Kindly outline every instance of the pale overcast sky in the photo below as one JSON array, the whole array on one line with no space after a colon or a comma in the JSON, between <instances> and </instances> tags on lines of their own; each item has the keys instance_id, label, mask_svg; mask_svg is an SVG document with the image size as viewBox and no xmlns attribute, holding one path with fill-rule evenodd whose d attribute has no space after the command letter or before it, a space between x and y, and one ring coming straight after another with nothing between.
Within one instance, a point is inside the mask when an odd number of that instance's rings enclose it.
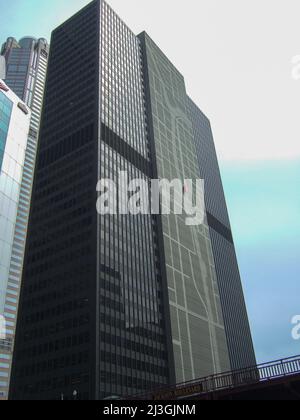
<instances>
[{"instance_id":1,"label":"pale overcast sky","mask_svg":"<svg viewBox=\"0 0 300 420\"><path fill-rule=\"evenodd\" d=\"M110 4L117 10L133 30L137 32L146 29L172 61L185 76L188 91L193 98L212 120L218 151L221 157L227 159L278 159L300 157L300 83L291 78L291 58L300 54L300 40L299 32L300 0L203 0L199 1L191 0L184 1L170 0L110 0Z\"/></svg>"},{"instance_id":2,"label":"pale overcast sky","mask_svg":"<svg viewBox=\"0 0 300 420\"><path fill-rule=\"evenodd\" d=\"M146 30L161 47L171 60L185 76L188 91L196 102L200 105L212 120L218 152L222 159L275 159L300 157L300 126L298 113L300 106L300 80L297 82L291 78L293 56L300 55L299 28L300 0L188 0L184 1L174 0L109 0L110 5L114 8L135 33ZM90 1L86 0L55 0L51 1L29 0L1 0L2 4L7 2L9 20L1 22L0 34L5 36L12 22L20 21L20 29L31 21L32 33L39 31L48 37L52 28ZM24 17L24 3L29 14ZM38 20L34 21L34 16L38 16Z\"/></svg>"},{"instance_id":3,"label":"pale overcast sky","mask_svg":"<svg viewBox=\"0 0 300 420\"><path fill-rule=\"evenodd\" d=\"M185 77L188 93L211 119L218 153L220 158L223 178L233 229L258 360L265 361L300 353L300 343L291 339L291 318L300 312L300 187L300 76L298 82L292 78L292 58L300 55L300 0L107 0L110 4L135 33L146 30ZM89 2L88 0L1 0L0 29L0 40L4 40L9 36L21 37L27 35L50 38L50 31Z\"/></svg>"}]
</instances>

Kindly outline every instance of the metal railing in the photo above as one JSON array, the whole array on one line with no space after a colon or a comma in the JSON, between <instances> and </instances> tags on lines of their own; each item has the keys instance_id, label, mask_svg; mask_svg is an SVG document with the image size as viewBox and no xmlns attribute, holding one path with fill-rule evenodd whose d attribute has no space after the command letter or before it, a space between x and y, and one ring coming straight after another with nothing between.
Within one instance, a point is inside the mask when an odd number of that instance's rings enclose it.
<instances>
[{"instance_id":1,"label":"metal railing","mask_svg":"<svg viewBox=\"0 0 300 420\"><path fill-rule=\"evenodd\" d=\"M178 384L172 387L158 389L143 395L139 394L129 399L143 399L166 400L182 399L199 395L203 395L224 390L230 390L260 383L298 374L300 374L300 356L288 358L243 369L214 375L200 379Z\"/></svg>"}]
</instances>

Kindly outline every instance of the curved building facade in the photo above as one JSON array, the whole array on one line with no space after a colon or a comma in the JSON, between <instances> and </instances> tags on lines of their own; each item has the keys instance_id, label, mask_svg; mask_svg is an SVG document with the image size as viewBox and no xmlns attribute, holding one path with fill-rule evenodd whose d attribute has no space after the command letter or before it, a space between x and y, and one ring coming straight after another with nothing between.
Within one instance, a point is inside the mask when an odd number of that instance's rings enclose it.
<instances>
[{"instance_id":1,"label":"curved building facade","mask_svg":"<svg viewBox=\"0 0 300 420\"><path fill-rule=\"evenodd\" d=\"M5 62L5 82L10 91L14 93L30 111L30 124L25 152L25 159L22 169L18 208L16 218L14 237L12 244L9 274L9 279L10 283L15 285L15 290L18 294L15 302L9 302L10 308L14 308L15 313L17 313L18 307L18 299L21 283L30 207L33 180L35 167L40 121L42 110L45 83L49 49L49 45L45 39L36 39L32 37L24 37L18 43L14 38L10 37L3 45L1 51L1 57ZM12 356L14 340L12 338L9 351Z\"/></svg>"},{"instance_id":2,"label":"curved building facade","mask_svg":"<svg viewBox=\"0 0 300 420\"><path fill-rule=\"evenodd\" d=\"M16 256L14 249L17 240L18 216L20 210L23 173L25 164L31 113L25 105L8 87L4 82L0 80L0 315L5 321L5 331L0 332L0 399L6 399L8 394L14 337L16 327L19 292L19 281L15 279L14 262Z\"/></svg>"}]
</instances>

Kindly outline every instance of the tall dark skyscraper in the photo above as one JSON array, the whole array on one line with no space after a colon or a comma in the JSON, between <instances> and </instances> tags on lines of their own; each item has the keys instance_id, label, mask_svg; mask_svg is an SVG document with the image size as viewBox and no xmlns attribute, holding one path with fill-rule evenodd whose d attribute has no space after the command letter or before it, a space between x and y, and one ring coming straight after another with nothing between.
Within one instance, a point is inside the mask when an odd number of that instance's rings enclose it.
<instances>
[{"instance_id":1,"label":"tall dark skyscraper","mask_svg":"<svg viewBox=\"0 0 300 420\"><path fill-rule=\"evenodd\" d=\"M198 107L194 104L192 100L188 99L193 126L195 140L201 178L205 180L205 201L212 245L213 253L216 269L222 307L231 365L233 370L256 365L256 361L244 298L240 276L231 229L224 193L210 122Z\"/></svg>"},{"instance_id":2,"label":"tall dark skyscraper","mask_svg":"<svg viewBox=\"0 0 300 420\"><path fill-rule=\"evenodd\" d=\"M75 389L80 399L99 399L114 395L132 395L142 391L229 370L231 366L230 345L226 332L226 310L230 310L230 304L222 306L221 282L211 237L209 217L201 226L187 226L182 215L159 216L151 215L99 215L96 211L97 194L96 187L99 179L108 178L118 182L118 171L127 171L130 179L200 179L195 126L183 77L145 32L136 37L104 1L95 0L54 31L52 35L44 109L43 113L20 303L11 393L12 399L50 399L71 398ZM128 198L122 188L119 192L122 202ZM246 346L240 345L241 352L254 352Z\"/></svg>"}]
</instances>

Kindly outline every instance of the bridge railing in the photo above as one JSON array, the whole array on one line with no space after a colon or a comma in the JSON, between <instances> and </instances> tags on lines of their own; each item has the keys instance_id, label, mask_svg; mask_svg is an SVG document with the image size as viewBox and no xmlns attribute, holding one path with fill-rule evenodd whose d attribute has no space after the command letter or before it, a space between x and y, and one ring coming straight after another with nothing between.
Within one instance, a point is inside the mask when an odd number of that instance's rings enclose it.
<instances>
[{"instance_id":1,"label":"bridge railing","mask_svg":"<svg viewBox=\"0 0 300 420\"><path fill-rule=\"evenodd\" d=\"M300 356L284 359L247 368L215 375L175 385L168 388L164 388L158 389L143 395L137 395L130 399L165 400L169 400L185 398L228 389L228 390L259 383L297 374L300 373Z\"/></svg>"}]
</instances>

